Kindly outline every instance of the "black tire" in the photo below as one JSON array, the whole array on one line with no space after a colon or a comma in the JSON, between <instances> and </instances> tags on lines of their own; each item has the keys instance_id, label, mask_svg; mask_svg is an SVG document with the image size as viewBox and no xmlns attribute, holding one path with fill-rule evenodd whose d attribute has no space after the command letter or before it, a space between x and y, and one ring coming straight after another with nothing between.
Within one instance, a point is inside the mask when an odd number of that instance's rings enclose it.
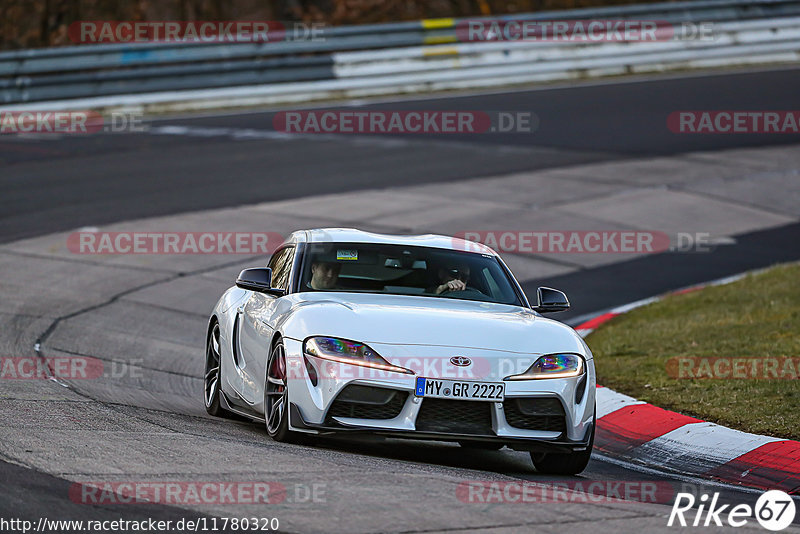
<instances>
[{"instance_id":1,"label":"black tire","mask_svg":"<svg viewBox=\"0 0 800 534\"><path fill-rule=\"evenodd\" d=\"M207 412L213 416L225 418L236 418L235 414L221 407L220 402L221 389L220 388L221 367L220 344L219 346L220 332L219 324L215 322L212 327L207 340L206 349L206 363L204 377L204 402Z\"/></svg>"},{"instance_id":2,"label":"black tire","mask_svg":"<svg viewBox=\"0 0 800 534\"><path fill-rule=\"evenodd\" d=\"M474 450L497 451L504 447L504 443L469 441L460 441L458 442L461 447L467 449Z\"/></svg>"},{"instance_id":3,"label":"black tire","mask_svg":"<svg viewBox=\"0 0 800 534\"><path fill-rule=\"evenodd\" d=\"M589 444L586 450L577 452L567 453L545 453L529 452L536 471L543 474L564 475L576 475L580 473L585 469L589 462L591 457L593 446L596 424L596 418L593 423Z\"/></svg>"},{"instance_id":4,"label":"black tire","mask_svg":"<svg viewBox=\"0 0 800 534\"><path fill-rule=\"evenodd\" d=\"M292 442L297 440L297 433L289 430L288 382L286 370L285 352L283 343L279 340L274 346L267 361L264 391L264 399L265 421L268 435L274 440L280 442Z\"/></svg>"}]
</instances>

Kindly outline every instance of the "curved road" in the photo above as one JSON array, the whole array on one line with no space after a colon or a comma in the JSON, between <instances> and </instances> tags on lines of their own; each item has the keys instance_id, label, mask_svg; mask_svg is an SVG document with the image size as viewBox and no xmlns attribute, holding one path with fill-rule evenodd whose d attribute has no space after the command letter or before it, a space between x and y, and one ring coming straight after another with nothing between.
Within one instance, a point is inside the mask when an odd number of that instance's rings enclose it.
<instances>
[{"instance_id":1,"label":"curved road","mask_svg":"<svg viewBox=\"0 0 800 534\"><path fill-rule=\"evenodd\" d=\"M93 381L2 381L0 437L2 517L98 518L236 516L278 517L288 531L409 532L485 530L583 531L596 526L624 531L666 531L667 502L658 504L569 502L549 506L459 501L457 489L463 481L545 481L532 470L527 454L514 452L468 452L447 444L323 439L293 446L270 442L259 425L210 419L200 405L203 333L207 311L241 266L262 263L263 257L75 256L64 249L65 232L87 225L121 229L204 229L289 231L295 227L350 223L398 232L417 224L445 232L465 228L465 219L450 223L435 216L464 204L473 220L489 226L506 206L520 217L533 208L569 220L577 207L593 212L595 223L617 228L598 205L584 206L596 197L611 198L623 212L638 201L624 201L633 189L643 203L653 192L701 220L695 228L736 227L734 243L703 254L665 254L592 260L514 258L514 272L542 274L525 276L527 292L544 282L566 290L577 305L572 317L667 290L772 263L800 259L798 213L789 208L764 209L768 194L745 202L749 189L735 198L720 198L722 192L764 181L784 186L783 196L793 205L798 164L791 138L768 136L679 137L664 131L665 115L677 109L796 109L799 69L639 81L372 105L381 109L533 110L542 127L532 135L407 138L356 137L280 138L273 135L270 112L196 118L178 117L155 121L145 133L74 138L0 138L4 206L0 224L0 259L3 269L0 346L7 355L30 356L37 341L44 356L82 355L102 360L106 375ZM67 499L71 481L270 481L287 489L272 505L85 505ZM696 487L695 482L617 464L595 457L582 478L636 484L646 481L723 493L723 502L755 502L755 494L734 488ZM687 173L718 172L722 185L712 190L659 177L648 184L638 164L644 157L648 167L675 166ZM407 208L425 198L441 199L419 213ZM551 188L521 190L529 183L549 184ZM695 211L695 199L709 203L708 210ZM714 210L732 219L702 218ZM381 208L370 218L368 206L376 201ZM716 159L714 152L739 148ZM355 205L357 217L342 216Z\"/></svg>"},{"instance_id":2,"label":"curved road","mask_svg":"<svg viewBox=\"0 0 800 534\"><path fill-rule=\"evenodd\" d=\"M0 243L88 225L343 191L462 180L466 178L572 166L578 164L741 147L796 143L798 135L676 135L666 128L667 115L678 110L797 110L800 68L767 71L626 80L474 96L446 97L375 104L368 107L385 110L445 110L533 112L539 119L539 128L530 133L406 136L301 136L273 138L273 112L253 112L209 117L164 119L150 124L152 132L143 134L18 138L0 136L0 160L4 201L0 219ZM166 126L178 126L177 134L164 133Z\"/></svg>"}]
</instances>

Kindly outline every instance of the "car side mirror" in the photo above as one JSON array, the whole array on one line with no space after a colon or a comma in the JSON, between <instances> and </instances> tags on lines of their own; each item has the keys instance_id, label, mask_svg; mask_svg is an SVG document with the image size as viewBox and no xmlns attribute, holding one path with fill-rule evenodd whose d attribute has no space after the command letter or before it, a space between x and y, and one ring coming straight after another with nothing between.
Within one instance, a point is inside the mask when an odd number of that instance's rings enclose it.
<instances>
[{"instance_id":1,"label":"car side mirror","mask_svg":"<svg viewBox=\"0 0 800 534\"><path fill-rule=\"evenodd\" d=\"M566 295L561 291L555 289L544 287L537 288L538 305L533 309L540 313L548 313L564 311L570 308L570 305Z\"/></svg>"},{"instance_id":2,"label":"car side mirror","mask_svg":"<svg viewBox=\"0 0 800 534\"><path fill-rule=\"evenodd\" d=\"M282 289L271 287L271 280L272 274L270 268L251 268L242 270L235 283L237 287L248 290L271 295L278 297L283 296L286 292Z\"/></svg>"}]
</instances>

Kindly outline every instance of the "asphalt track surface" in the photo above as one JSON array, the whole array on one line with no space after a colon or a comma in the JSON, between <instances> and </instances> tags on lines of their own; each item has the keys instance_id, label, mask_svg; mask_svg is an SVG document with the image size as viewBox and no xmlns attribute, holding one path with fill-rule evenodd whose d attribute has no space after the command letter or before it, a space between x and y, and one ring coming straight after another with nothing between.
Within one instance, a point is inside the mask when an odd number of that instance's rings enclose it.
<instances>
[{"instance_id":1,"label":"asphalt track surface","mask_svg":"<svg viewBox=\"0 0 800 534\"><path fill-rule=\"evenodd\" d=\"M655 155L796 142L797 135L677 135L666 128L667 115L680 110L786 110L797 109L800 68L767 71L644 79L640 81L606 82L455 98L447 97L376 104L367 107L384 110L451 110L533 112L539 117L539 128L530 133L406 136L309 136L290 139L248 139L236 133L273 131L273 112L252 112L212 117L159 120L154 126L179 125L196 129L193 135L145 135L43 136L39 143L0 137L3 201L0 217L0 243L89 225L334 192L459 180L467 178Z\"/></svg>"},{"instance_id":2,"label":"asphalt track surface","mask_svg":"<svg viewBox=\"0 0 800 534\"><path fill-rule=\"evenodd\" d=\"M652 124L664 124L670 111L689 109L797 109L800 68L771 71L596 84L566 88L373 104L378 109L532 110L539 116L542 127L531 135L491 135L449 138L400 138L398 143L369 139L242 139L222 131L271 130L272 111L205 117L177 117L157 121L156 126L175 125L215 131L208 135L173 135L127 134L53 138L37 142L0 138L0 160L2 164L3 209L0 218L0 243L91 225L316 194L432 182L646 156L796 142L786 136L677 136ZM738 236L736 245L701 255L661 254L545 279L525 281L526 292L544 282L565 290L588 309L599 310L683 286L778 262L800 259L798 224ZM378 477L389 470L412 468L474 478L476 472L509 474L524 479L536 479L518 461L501 453L476 452L453 458L452 449L436 445L324 440L291 451L312 460L324 453L364 459L364 469ZM68 481L2 461L0 465L0 512L4 516L39 518L45 512L51 517L183 517L181 510L163 506L133 507L79 507L65 498ZM587 479L675 481L657 473L642 473L596 458L582 476ZM233 423L233 434L252 440L267 439L259 427ZM725 487L722 501L754 503L756 494ZM634 519L622 531L637 529Z\"/></svg>"}]
</instances>

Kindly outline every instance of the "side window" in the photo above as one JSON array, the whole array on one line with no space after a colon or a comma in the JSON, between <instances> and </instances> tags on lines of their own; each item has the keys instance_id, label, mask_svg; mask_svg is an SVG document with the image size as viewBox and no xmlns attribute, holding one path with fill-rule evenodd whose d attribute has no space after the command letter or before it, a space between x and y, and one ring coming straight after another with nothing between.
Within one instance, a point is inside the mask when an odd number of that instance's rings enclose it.
<instances>
[{"instance_id":1,"label":"side window","mask_svg":"<svg viewBox=\"0 0 800 534\"><path fill-rule=\"evenodd\" d=\"M288 291L288 286L294 255L294 247L286 247L274 253L268 265L272 270L272 286L283 289Z\"/></svg>"}]
</instances>

